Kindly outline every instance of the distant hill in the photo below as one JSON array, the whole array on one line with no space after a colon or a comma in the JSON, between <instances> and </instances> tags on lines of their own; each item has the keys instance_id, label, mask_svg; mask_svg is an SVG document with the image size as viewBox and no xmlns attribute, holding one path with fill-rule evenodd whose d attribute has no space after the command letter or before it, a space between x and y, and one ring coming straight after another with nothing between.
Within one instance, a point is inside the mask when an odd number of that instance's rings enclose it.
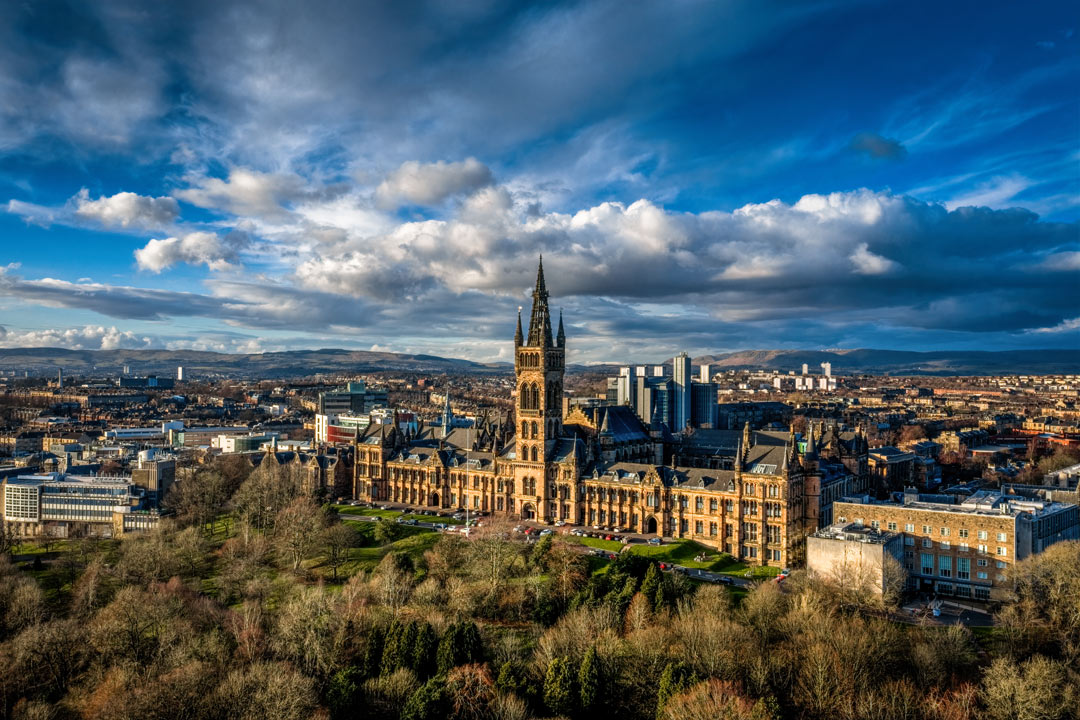
<instances>
[{"instance_id":1,"label":"distant hill","mask_svg":"<svg viewBox=\"0 0 1080 720\"><path fill-rule=\"evenodd\" d=\"M821 362L831 362L834 374L915 375L979 375L1080 373L1080 351L1075 350L953 351L920 352L865 349L819 351L803 350L767 350L745 351L702 356L692 359L695 364L707 363L721 369L770 369L799 372L804 362L813 374L819 374Z\"/></svg>"},{"instance_id":2,"label":"distant hill","mask_svg":"<svg viewBox=\"0 0 1080 720\"><path fill-rule=\"evenodd\" d=\"M157 375L174 378L178 366L183 366L186 378L234 377L239 378L274 378L304 376L316 374L357 373L388 371L427 373L489 373L507 369L507 364L495 365L435 356L335 349L325 349L252 354L233 354L186 350L119 349L115 350L74 350L59 348L28 348L0 349L0 369L20 372L28 369L32 374L53 373L61 367L66 374L119 374L126 364L134 375Z\"/></svg>"},{"instance_id":3,"label":"distant hill","mask_svg":"<svg viewBox=\"0 0 1080 720\"><path fill-rule=\"evenodd\" d=\"M510 372L509 363L483 363L429 355L331 349L322 349L253 354L233 354L186 350L72 350L60 348L0 348L0 370L52 375L61 367L66 374L119 374L127 364L135 375L155 374L174 378L177 366L184 366L187 378L229 377L240 378L276 378L306 376L315 374L364 373L383 371L470 374ZM820 362L831 362L834 374L919 375L967 375L1080 373L1080 350L968 351L915 352L866 349L847 350L760 350L706 355L693 358L694 365L708 363L718 369L767 369L799 372L805 362L813 374L821 373ZM616 363L586 366L574 365L567 368L572 372L618 372Z\"/></svg>"}]
</instances>

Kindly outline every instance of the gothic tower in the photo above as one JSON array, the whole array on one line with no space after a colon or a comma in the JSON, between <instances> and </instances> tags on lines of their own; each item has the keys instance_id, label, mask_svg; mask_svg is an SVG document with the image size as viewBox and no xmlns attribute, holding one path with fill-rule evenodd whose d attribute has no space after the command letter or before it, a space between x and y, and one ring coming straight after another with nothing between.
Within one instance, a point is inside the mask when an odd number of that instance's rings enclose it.
<instances>
[{"instance_id":1,"label":"gothic tower","mask_svg":"<svg viewBox=\"0 0 1080 720\"><path fill-rule=\"evenodd\" d=\"M549 501L549 473L555 470L546 462L562 433L562 403L565 349L565 338L561 317L557 336L553 338L551 319L541 257L538 270L527 337L521 331L520 312L515 340L516 405L515 410L517 436L516 445L515 482L522 490L518 511L527 518L531 508L537 519L552 519L556 513L554 498Z\"/></svg>"}]
</instances>

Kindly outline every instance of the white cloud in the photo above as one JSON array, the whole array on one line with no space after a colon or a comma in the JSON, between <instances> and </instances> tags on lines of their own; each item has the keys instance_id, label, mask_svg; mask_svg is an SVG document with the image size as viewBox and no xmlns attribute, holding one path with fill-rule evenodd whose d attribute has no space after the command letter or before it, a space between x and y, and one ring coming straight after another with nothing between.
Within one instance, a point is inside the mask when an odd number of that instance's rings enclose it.
<instances>
[{"instance_id":1,"label":"white cloud","mask_svg":"<svg viewBox=\"0 0 1080 720\"><path fill-rule=\"evenodd\" d=\"M855 248L850 257L856 272L863 275L881 275L895 270L898 266L894 261L869 251L867 243L862 243Z\"/></svg>"},{"instance_id":2,"label":"white cloud","mask_svg":"<svg viewBox=\"0 0 1080 720\"><path fill-rule=\"evenodd\" d=\"M62 347L72 349L105 350L124 348L144 348L153 346L153 341L147 337L141 337L130 331L121 331L115 326L88 325L81 328L30 330L23 331L0 328L0 347Z\"/></svg>"},{"instance_id":3,"label":"white cloud","mask_svg":"<svg viewBox=\"0 0 1080 720\"><path fill-rule=\"evenodd\" d=\"M1032 186L1032 181L1020 175L996 176L972 190L955 197L945 203L946 207L950 210L967 206L982 206L994 208L1008 207L1014 204L1010 202L1015 196Z\"/></svg>"},{"instance_id":4,"label":"white cloud","mask_svg":"<svg viewBox=\"0 0 1080 720\"><path fill-rule=\"evenodd\" d=\"M5 207L7 212L20 216L29 224L39 225L43 227L49 227L52 223L57 221L58 213L56 209L15 199L8 201Z\"/></svg>"},{"instance_id":5,"label":"white cloud","mask_svg":"<svg viewBox=\"0 0 1080 720\"><path fill-rule=\"evenodd\" d=\"M468 193L491 184L493 179L490 169L473 157L460 162L421 163L414 161L405 162L388 176L376 189L376 198L382 206L391 207L403 201L410 204L430 206L439 204L450 197Z\"/></svg>"},{"instance_id":6,"label":"white cloud","mask_svg":"<svg viewBox=\"0 0 1080 720\"><path fill-rule=\"evenodd\" d=\"M264 173L240 167L231 168L227 179L202 176L189 179L193 186L175 191L176 197L199 207L227 212L238 215L255 216L281 216L285 211L285 206L309 196L305 182L295 174L279 173Z\"/></svg>"},{"instance_id":7,"label":"white cloud","mask_svg":"<svg viewBox=\"0 0 1080 720\"><path fill-rule=\"evenodd\" d=\"M157 273L177 263L205 264L212 270L224 270L237 262L240 250L247 246L248 242L247 236L242 233L231 233L223 237L209 232L194 232L178 237L171 237L164 239L151 239L146 246L134 252L139 268Z\"/></svg>"},{"instance_id":8,"label":"white cloud","mask_svg":"<svg viewBox=\"0 0 1080 720\"><path fill-rule=\"evenodd\" d=\"M111 196L103 196L97 199L90 199L88 191L84 188L72 199L75 205L74 213L78 218L95 221L107 227L162 228L174 222L179 215L179 206L176 200L170 197L148 197L129 192L121 192Z\"/></svg>"}]
</instances>

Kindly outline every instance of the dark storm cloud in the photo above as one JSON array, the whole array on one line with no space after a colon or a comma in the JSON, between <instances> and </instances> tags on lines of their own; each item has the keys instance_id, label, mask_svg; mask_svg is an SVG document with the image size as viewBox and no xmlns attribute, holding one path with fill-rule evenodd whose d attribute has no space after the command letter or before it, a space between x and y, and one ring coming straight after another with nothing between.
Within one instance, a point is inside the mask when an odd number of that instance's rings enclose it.
<instances>
[{"instance_id":1,"label":"dark storm cloud","mask_svg":"<svg viewBox=\"0 0 1080 720\"><path fill-rule=\"evenodd\" d=\"M853 151L875 158L899 160L907 156L907 150L900 141L869 132L862 132L855 135L852 139L849 146Z\"/></svg>"}]
</instances>

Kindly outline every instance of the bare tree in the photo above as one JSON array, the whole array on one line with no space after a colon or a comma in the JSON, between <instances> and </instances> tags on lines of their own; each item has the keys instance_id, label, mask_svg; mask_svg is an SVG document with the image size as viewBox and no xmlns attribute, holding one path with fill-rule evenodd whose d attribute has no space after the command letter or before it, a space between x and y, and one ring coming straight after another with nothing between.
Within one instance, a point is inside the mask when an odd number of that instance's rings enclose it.
<instances>
[{"instance_id":1,"label":"bare tree","mask_svg":"<svg viewBox=\"0 0 1080 720\"><path fill-rule=\"evenodd\" d=\"M331 567L333 572L333 578L336 582L338 575L338 568L348 560L349 551L356 543L356 533L346 524L339 522L330 525L323 532L323 543L326 550L325 559L325 564Z\"/></svg>"},{"instance_id":2,"label":"bare tree","mask_svg":"<svg viewBox=\"0 0 1080 720\"><path fill-rule=\"evenodd\" d=\"M308 557L319 541L325 516L313 500L307 497L298 497L278 513L275 522L275 541L279 550L291 564L293 572L298 572L304 559Z\"/></svg>"}]
</instances>

